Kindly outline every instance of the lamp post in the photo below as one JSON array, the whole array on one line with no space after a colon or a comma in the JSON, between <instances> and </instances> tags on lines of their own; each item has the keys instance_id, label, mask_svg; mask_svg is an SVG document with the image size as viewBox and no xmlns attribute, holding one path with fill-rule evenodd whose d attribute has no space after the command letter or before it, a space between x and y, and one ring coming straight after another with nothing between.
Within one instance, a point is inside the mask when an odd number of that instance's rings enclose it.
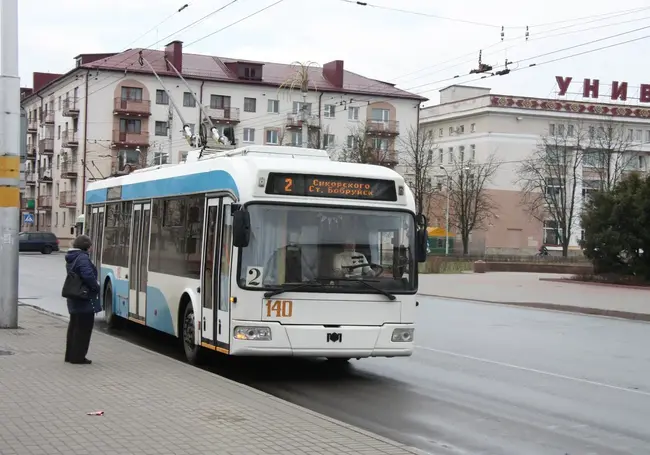
<instances>
[{"instance_id":1,"label":"lamp post","mask_svg":"<svg viewBox=\"0 0 650 455\"><path fill-rule=\"evenodd\" d=\"M449 174L444 165L440 165L440 169L443 170L447 178L446 199L445 227L445 255L448 256L449 250L449 217L450 195L450 178Z\"/></svg>"}]
</instances>

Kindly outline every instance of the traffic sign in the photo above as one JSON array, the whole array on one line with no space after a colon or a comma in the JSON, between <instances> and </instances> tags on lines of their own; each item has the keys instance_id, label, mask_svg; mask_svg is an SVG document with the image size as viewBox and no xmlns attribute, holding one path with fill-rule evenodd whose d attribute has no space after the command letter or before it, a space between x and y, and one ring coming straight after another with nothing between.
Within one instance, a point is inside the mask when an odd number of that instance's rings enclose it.
<instances>
[{"instance_id":1,"label":"traffic sign","mask_svg":"<svg viewBox=\"0 0 650 455\"><path fill-rule=\"evenodd\" d=\"M34 218L32 213L24 213L23 216L23 223L26 224L34 224Z\"/></svg>"}]
</instances>

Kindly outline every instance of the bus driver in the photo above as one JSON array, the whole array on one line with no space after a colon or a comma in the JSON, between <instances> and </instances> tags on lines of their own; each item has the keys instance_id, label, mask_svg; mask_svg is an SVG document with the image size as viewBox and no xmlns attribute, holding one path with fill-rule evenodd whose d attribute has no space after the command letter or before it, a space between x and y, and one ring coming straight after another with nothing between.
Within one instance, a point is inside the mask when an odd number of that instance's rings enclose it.
<instances>
[{"instance_id":1,"label":"bus driver","mask_svg":"<svg viewBox=\"0 0 650 455\"><path fill-rule=\"evenodd\" d=\"M368 264L368 262L364 254L355 251L356 243L350 240L345 243L343 252L337 254L333 260L333 270L336 276L346 276L359 277L364 276L371 277L375 276L375 273Z\"/></svg>"}]
</instances>

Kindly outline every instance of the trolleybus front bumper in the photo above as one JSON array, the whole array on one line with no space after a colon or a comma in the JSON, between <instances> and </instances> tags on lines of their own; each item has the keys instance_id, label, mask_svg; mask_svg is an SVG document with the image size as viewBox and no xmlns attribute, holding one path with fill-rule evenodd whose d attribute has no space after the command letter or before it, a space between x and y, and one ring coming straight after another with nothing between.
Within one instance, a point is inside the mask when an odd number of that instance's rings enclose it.
<instances>
[{"instance_id":1,"label":"trolleybus front bumper","mask_svg":"<svg viewBox=\"0 0 650 455\"><path fill-rule=\"evenodd\" d=\"M413 338L414 324L385 324L381 326L356 326L286 325L268 321L260 322L232 320L234 338L230 347L230 355L255 356L293 356L316 357L339 357L352 358L377 357L410 356L414 348Z\"/></svg>"}]
</instances>

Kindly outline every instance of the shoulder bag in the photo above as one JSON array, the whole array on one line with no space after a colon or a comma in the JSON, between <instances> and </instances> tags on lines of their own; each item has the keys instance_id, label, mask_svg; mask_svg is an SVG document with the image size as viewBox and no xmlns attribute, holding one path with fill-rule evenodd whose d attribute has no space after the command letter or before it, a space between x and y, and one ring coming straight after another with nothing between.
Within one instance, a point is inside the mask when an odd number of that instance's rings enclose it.
<instances>
[{"instance_id":1,"label":"shoulder bag","mask_svg":"<svg viewBox=\"0 0 650 455\"><path fill-rule=\"evenodd\" d=\"M68 272L62 288L62 297L74 300L89 300L89 291L79 274L75 272L75 267L79 256L77 256L72 265L69 272Z\"/></svg>"}]
</instances>

